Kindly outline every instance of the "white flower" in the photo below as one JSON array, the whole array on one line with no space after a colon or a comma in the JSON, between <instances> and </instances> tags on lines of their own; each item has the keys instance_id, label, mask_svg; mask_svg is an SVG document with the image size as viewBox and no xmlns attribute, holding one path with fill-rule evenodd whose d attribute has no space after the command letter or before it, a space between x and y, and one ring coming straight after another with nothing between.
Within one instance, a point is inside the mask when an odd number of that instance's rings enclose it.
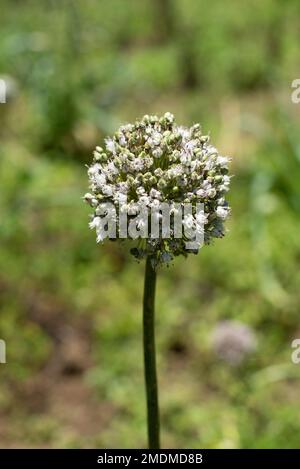
<instances>
[{"instance_id":1,"label":"white flower","mask_svg":"<svg viewBox=\"0 0 300 469\"><path fill-rule=\"evenodd\" d=\"M137 195L138 195L140 196L145 194L146 192L144 187L141 186L137 188L136 191Z\"/></svg>"},{"instance_id":2,"label":"white flower","mask_svg":"<svg viewBox=\"0 0 300 469\"><path fill-rule=\"evenodd\" d=\"M199 198L203 198L206 196L206 192L205 189L201 188L200 190L199 188L196 192L196 194Z\"/></svg>"},{"instance_id":3,"label":"white flower","mask_svg":"<svg viewBox=\"0 0 300 469\"><path fill-rule=\"evenodd\" d=\"M116 167L114 162L109 162L107 166L107 170L109 174L115 175L119 173L119 171Z\"/></svg>"},{"instance_id":4,"label":"white flower","mask_svg":"<svg viewBox=\"0 0 300 469\"><path fill-rule=\"evenodd\" d=\"M126 194L127 194L128 189L128 185L127 182L125 182L121 181L116 184L116 191Z\"/></svg>"},{"instance_id":5,"label":"white flower","mask_svg":"<svg viewBox=\"0 0 300 469\"><path fill-rule=\"evenodd\" d=\"M150 198L146 195L142 195L139 199L139 203L142 205L148 205L150 201Z\"/></svg>"},{"instance_id":6,"label":"white flower","mask_svg":"<svg viewBox=\"0 0 300 469\"><path fill-rule=\"evenodd\" d=\"M212 198L214 198L216 195L216 189L212 187L212 188L207 190L207 197Z\"/></svg>"},{"instance_id":7,"label":"white flower","mask_svg":"<svg viewBox=\"0 0 300 469\"><path fill-rule=\"evenodd\" d=\"M151 189L149 194L151 198L156 199L160 199L161 195L161 192L153 188Z\"/></svg>"},{"instance_id":8,"label":"white flower","mask_svg":"<svg viewBox=\"0 0 300 469\"><path fill-rule=\"evenodd\" d=\"M90 168L89 166L88 172L88 174L91 178L92 177L96 174L97 174L102 170L102 166L98 163L93 164Z\"/></svg>"},{"instance_id":9,"label":"white flower","mask_svg":"<svg viewBox=\"0 0 300 469\"><path fill-rule=\"evenodd\" d=\"M131 170L136 171L142 171L144 167L144 162L142 158L135 158L129 165L131 169Z\"/></svg>"},{"instance_id":10,"label":"white flower","mask_svg":"<svg viewBox=\"0 0 300 469\"><path fill-rule=\"evenodd\" d=\"M103 185L102 187L102 191L104 195L108 196L112 196L113 194L113 188L112 186L107 184L108 185Z\"/></svg>"},{"instance_id":11,"label":"white flower","mask_svg":"<svg viewBox=\"0 0 300 469\"><path fill-rule=\"evenodd\" d=\"M155 158L160 158L162 156L163 152L163 150L159 147L155 147L157 148L153 149L152 154Z\"/></svg>"},{"instance_id":12,"label":"white flower","mask_svg":"<svg viewBox=\"0 0 300 469\"><path fill-rule=\"evenodd\" d=\"M192 161L192 157L191 153L189 153L185 151L181 154L180 159L180 161L183 165L187 165L186 164L191 162Z\"/></svg>"},{"instance_id":13,"label":"white flower","mask_svg":"<svg viewBox=\"0 0 300 469\"><path fill-rule=\"evenodd\" d=\"M223 178L223 182L220 186L220 190L224 192L227 192L229 189L230 181L230 177L226 175L225 174Z\"/></svg>"},{"instance_id":14,"label":"white flower","mask_svg":"<svg viewBox=\"0 0 300 469\"><path fill-rule=\"evenodd\" d=\"M192 153L195 148L197 147L198 143L198 141L196 140L191 140L186 143L184 149L185 147L185 149L188 153Z\"/></svg>"},{"instance_id":15,"label":"white flower","mask_svg":"<svg viewBox=\"0 0 300 469\"><path fill-rule=\"evenodd\" d=\"M162 137L163 136L159 133L160 132L154 131L148 139L147 141L148 143L151 147L159 145L161 141Z\"/></svg>"},{"instance_id":16,"label":"white flower","mask_svg":"<svg viewBox=\"0 0 300 469\"><path fill-rule=\"evenodd\" d=\"M229 213L229 209L226 207L218 206L216 212L217 216L223 220L224 220L228 217Z\"/></svg>"},{"instance_id":17,"label":"white flower","mask_svg":"<svg viewBox=\"0 0 300 469\"><path fill-rule=\"evenodd\" d=\"M112 152L110 153L115 154L116 152L116 145L114 141L110 138L107 138L105 141L107 151Z\"/></svg>"},{"instance_id":18,"label":"white flower","mask_svg":"<svg viewBox=\"0 0 300 469\"><path fill-rule=\"evenodd\" d=\"M204 181L201 187L196 191L196 195L200 198L208 198L215 197L216 193L216 190L208 180L207 180L205 181Z\"/></svg>"},{"instance_id":19,"label":"white flower","mask_svg":"<svg viewBox=\"0 0 300 469\"><path fill-rule=\"evenodd\" d=\"M215 164L215 160L213 158L209 158L206 163L205 166L205 170L208 171L212 170L214 168Z\"/></svg>"},{"instance_id":20,"label":"white flower","mask_svg":"<svg viewBox=\"0 0 300 469\"><path fill-rule=\"evenodd\" d=\"M98 228L100 226L101 222L101 218L99 216L95 216L91 222L90 221L89 226L91 229Z\"/></svg>"},{"instance_id":21,"label":"white flower","mask_svg":"<svg viewBox=\"0 0 300 469\"><path fill-rule=\"evenodd\" d=\"M122 134L122 132L124 133L131 132L134 126L131 124L127 124L120 127L120 131Z\"/></svg>"},{"instance_id":22,"label":"white flower","mask_svg":"<svg viewBox=\"0 0 300 469\"><path fill-rule=\"evenodd\" d=\"M92 206L95 207L97 204L97 200L92 194L88 193L86 193L83 198L84 200Z\"/></svg>"},{"instance_id":23,"label":"white flower","mask_svg":"<svg viewBox=\"0 0 300 469\"><path fill-rule=\"evenodd\" d=\"M109 220L116 220L117 230L121 223L120 214L126 213L125 222L144 229L147 224L133 220L144 208L153 209L155 220L160 220L162 216L161 204L168 203L173 214L180 218L188 237L203 235L205 243L209 243L213 237L221 237L224 233L223 221L227 218L230 211L225 199L225 193L229 190L230 178L227 174L229 159L218 154L217 149L209 143L209 137L202 134L200 125L196 124L189 128L177 125L171 113L166 113L161 117L145 115L140 121L121 126L112 138L105 138L105 149L96 146L93 163L88 170L90 188L84 199L93 207L94 217L89 226L96 229L98 242L108 236L102 226L102 218L106 216L102 212L103 202L109 202L116 208L117 214L109 215ZM149 238L143 242L143 247L136 250L140 258L149 255L154 258L156 263L168 262L175 256L188 253L184 239L175 237L176 232L174 220L167 238L163 236L162 229L157 239ZM194 215L190 214L183 217L185 204L189 203L194 214L198 201L204 204L204 212ZM198 251L197 239L194 251ZM135 232L133 237L139 237Z\"/></svg>"},{"instance_id":24,"label":"white flower","mask_svg":"<svg viewBox=\"0 0 300 469\"><path fill-rule=\"evenodd\" d=\"M217 164L223 168L226 168L228 166L229 158L222 156L218 156L216 162Z\"/></svg>"},{"instance_id":25,"label":"white flower","mask_svg":"<svg viewBox=\"0 0 300 469\"><path fill-rule=\"evenodd\" d=\"M116 192L113 197L115 202L116 202L121 205L123 205L127 203L127 194L125 194L121 192Z\"/></svg>"},{"instance_id":26,"label":"white flower","mask_svg":"<svg viewBox=\"0 0 300 469\"><path fill-rule=\"evenodd\" d=\"M181 165L177 165L172 167L168 170L167 171L166 175L167 179L170 179L178 177L183 175L184 174L184 170L182 166Z\"/></svg>"},{"instance_id":27,"label":"white flower","mask_svg":"<svg viewBox=\"0 0 300 469\"><path fill-rule=\"evenodd\" d=\"M208 219L207 213L206 215L203 211L199 212L195 215L196 223L203 226L204 225L208 222L208 221L207 217Z\"/></svg>"},{"instance_id":28,"label":"white flower","mask_svg":"<svg viewBox=\"0 0 300 469\"><path fill-rule=\"evenodd\" d=\"M190 163L190 168L191 172L195 172L198 177L197 171L199 170L201 163L199 160L192 160Z\"/></svg>"},{"instance_id":29,"label":"white flower","mask_svg":"<svg viewBox=\"0 0 300 469\"><path fill-rule=\"evenodd\" d=\"M190 130L182 126L178 126L177 129L178 134L184 139L182 140L188 140L190 137Z\"/></svg>"},{"instance_id":30,"label":"white flower","mask_svg":"<svg viewBox=\"0 0 300 469\"><path fill-rule=\"evenodd\" d=\"M211 156L215 156L218 155L218 151L217 150L214 146L210 145L207 148L207 155Z\"/></svg>"},{"instance_id":31,"label":"white flower","mask_svg":"<svg viewBox=\"0 0 300 469\"><path fill-rule=\"evenodd\" d=\"M174 122L174 115L172 113L168 112L167 111L164 115L164 118L169 124Z\"/></svg>"},{"instance_id":32,"label":"white flower","mask_svg":"<svg viewBox=\"0 0 300 469\"><path fill-rule=\"evenodd\" d=\"M161 204L159 200L158 199L154 199L150 202L150 206L154 209L158 209L157 210L159 209Z\"/></svg>"},{"instance_id":33,"label":"white flower","mask_svg":"<svg viewBox=\"0 0 300 469\"><path fill-rule=\"evenodd\" d=\"M119 142L121 146L126 146L127 141L125 136L123 136L125 135L121 133L120 137L119 138Z\"/></svg>"}]
</instances>

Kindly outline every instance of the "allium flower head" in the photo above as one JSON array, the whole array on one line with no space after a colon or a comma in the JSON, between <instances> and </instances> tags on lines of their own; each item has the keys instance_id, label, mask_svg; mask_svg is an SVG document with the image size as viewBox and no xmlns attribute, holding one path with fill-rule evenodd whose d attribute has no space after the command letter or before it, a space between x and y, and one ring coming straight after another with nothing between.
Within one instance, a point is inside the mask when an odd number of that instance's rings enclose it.
<instances>
[{"instance_id":1,"label":"allium flower head","mask_svg":"<svg viewBox=\"0 0 300 469\"><path fill-rule=\"evenodd\" d=\"M182 223L185 229L201 233L206 244L214 238L222 237L224 233L224 222L231 211L225 199L225 195L229 189L230 179L228 175L228 158L220 155L215 147L210 144L208 136L202 134L200 125L196 124L189 128L177 125L172 114L167 112L163 117L145 115L140 121L120 127L113 137L105 139L105 148L96 147L93 163L88 169L90 192L83 197L94 208L94 214L89 226L96 229L98 243L107 238L126 237L140 240L132 252L139 259L147 255L151 256L156 264L169 261L179 254L187 255L189 251L186 246L186 236L176 238L173 224L168 234L161 230L158 237L146 236L147 220L136 217L142 210L159 208L163 202L170 206L170 213L174 215L186 204L192 205L203 204L204 212L200 214L194 211L182 217ZM116 231L108 233L103 231L102 216L108 215L107 204L111 204L115 209L107 219L116 223ZM120 233L121 218L125 211L128 216L127 226L134 224L134 229L128 230L128 236ZM157 210L158 219L164 216ZM198 245L192 252L198 252Z\"/></svg>"},{"instance_id":2,"label":"allium flower head","mask_svg":"<svg viewBox=\"0 0 300 469\"><path fill-rule=\"evenodd\" d=\"M257 344L257 340L254 331L248 325L236 321L228 320L219 322L213 331L212 338L212 344L217 354L221 359L234 366L239 365L250 353L255 351Z\"/></svg>"}]
</instances>

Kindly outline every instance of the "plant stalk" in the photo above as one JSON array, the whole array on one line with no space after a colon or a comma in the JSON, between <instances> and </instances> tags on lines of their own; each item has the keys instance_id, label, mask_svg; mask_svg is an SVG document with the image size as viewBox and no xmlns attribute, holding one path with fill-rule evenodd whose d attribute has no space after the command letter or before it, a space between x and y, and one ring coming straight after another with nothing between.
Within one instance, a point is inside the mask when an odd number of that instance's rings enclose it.
<instances>
[{"instance_id":1,"label":"plant stalk","mask_svg":"<svg viewBox=\"0 0 300 469\"><path fill-rule=\"evenodd\" d=\"M143 308L143 331L144 353L144 364L145 380L147 404L147 413L148 439L149 449L160 449L159 436L159 417L158 394L155 347L155 307L154 309L155 301L156 272L151 263L151 258L148 256L146 260L144 289Z\"/></svg>"}]
</instances>

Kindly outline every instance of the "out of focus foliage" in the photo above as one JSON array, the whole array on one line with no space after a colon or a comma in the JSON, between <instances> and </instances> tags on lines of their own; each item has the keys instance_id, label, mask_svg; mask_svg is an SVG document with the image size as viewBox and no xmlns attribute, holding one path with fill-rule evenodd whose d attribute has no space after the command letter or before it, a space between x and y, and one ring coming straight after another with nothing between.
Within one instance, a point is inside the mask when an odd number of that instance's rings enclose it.
<instances>
[{"instance_id":1,"label":"out of focus foliage","mask_svg":"<svg viewBox=\"0 0 300 469\"><path fill-rule=\"evenodd\" d=\"M0 365L0 434L1 446L76 447L132 447L145 445L145 415L141 339L141 300L143 265L133 262L126 249L116 243L96 247L93 234L87 228L89 211L80 198L88 188L84 164L90 162L92 149L114 128L146 113L173 112L184 125L200 121L220 150L233 156L230 233L223 240L203 249L199 256L176 261L174 267L160 271L157 296L157 337L164 447L299 447L300 422L298 418L300 365L291 364L291 340L300 336L300 238L300 147L299 134L300 106L290 103L291 81L299 76L299 2L295 0L210 1L198 0L113 0L109 1L1 0L0 75L8 76L12 85L5 104L0 104L0 239L0 336L7 344L7 365ZM257 339L257 350L235 367L216 354L211 338L216 324L225 319L235 319L251 327Z\"/></svg>"}]
</instances>

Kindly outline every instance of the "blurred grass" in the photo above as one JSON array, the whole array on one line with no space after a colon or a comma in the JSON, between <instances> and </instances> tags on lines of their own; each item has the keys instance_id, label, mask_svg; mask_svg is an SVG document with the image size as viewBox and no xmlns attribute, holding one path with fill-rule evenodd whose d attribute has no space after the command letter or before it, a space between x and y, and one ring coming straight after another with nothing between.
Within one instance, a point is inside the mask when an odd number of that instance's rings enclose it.
<instances>
[{"instance_id":1,"label":"blurred grass","mask_svg":"<svg viewBox=\"0 0 300 469\"><path fill-rule=\"evenodd\" d=\"M164 447L299 447L299 370L290 360L292 338L299 336L300 178L299 106L290 103L290 83L299 73L299 6L296 0L285 1L257 0L244 4L235 0L230 3L186 0L163 2L155 1L62 1L2 0L2 27L0 33L0 73L7 75L16 83L17 92L10 94L7 105L0 105L0 215L0 292L0 337L7 342L7 365L1 365L0 425L1 447L124 447L145 446L145 411L141 341L141 297L143 266L135 263L125 248L114 243L99 247L87 227L89 210L80 199L88 187L84 164L90 161L92 149L118 125L147 113L174 112L181 123L200 122L222 152L233 155L233 178L230 200L233 210L226 239L204 249L199 256L176 261L174 267L160 271L157 302L157 338ZM258 336L258 351L236 369L218 359L209 340L214 326L222 319L236 319L251 326Z\"/></svg>"}]
</instances>

